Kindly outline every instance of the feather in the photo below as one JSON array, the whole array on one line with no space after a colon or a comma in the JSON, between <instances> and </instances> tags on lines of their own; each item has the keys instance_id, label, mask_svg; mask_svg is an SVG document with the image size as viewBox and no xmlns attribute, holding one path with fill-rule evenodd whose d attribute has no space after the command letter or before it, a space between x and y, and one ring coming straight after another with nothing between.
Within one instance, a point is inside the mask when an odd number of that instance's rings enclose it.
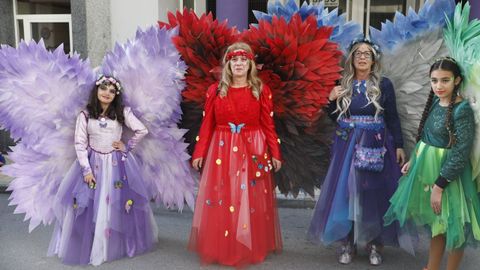
<instances>
[{"instance_id":1,"label":"feather","mask_svg":"<svg viewBox=\"0 0 480 270\"><path fill-rule=\"evenodd\" d=\"M188 67L185 77L186 87L182 93L183 99L181 105L183 115L180 127L187 129L188 131L185 136L186 140L189 144L189 153L193 152L196 137L199 131L207 88L212 84L218 81L215 71L221 66L221 58L226 48L238 39L238 31L234 28L229 28L226 21L221 23L213 19L212 14L203 14L200 18L193 12L195 11L184 8L183 13L177 10L176 14L170 13L168 15L169 23L159 22L160 27L165 27L169 28L178 27L178 34L172 40Z\"/></svg>"},{"instance_id":2,"label":"feather","mask_svg":"<svg viewBox=\"0 0 480 270\"><path fill-rule=\"evenodd\" d=\"M45 47L43 41L37 43L33 41L27 43L22 41L17 48L2 46L0 50L0 123L2 127L9 130L11 135L15 140L21 139L10 155L13 164L3 167L2 172L14 178L7 189L12 192L10 199L10 205L16 205L15 213L25 213L25 220L30 220L29 230L31 231L41 223L45 225L50 224L56 219L51 204L67 168L72 164L76 157L73 145L76 116L85 105L90 91L93 86L95 78L88 61L81 60L78 54L69 55L65 54L62 45L50 53Z\"/></svg>"},{"instance_id":3,"label":"feather","mask_svg":"<svg viewBox=\"0 0 480 270\"><path fill-rule=\"evenodd\" d=\"M434 2L427 1L417 14L411 8L406 16L400 13L396 14L393 22L387 21L382 24L381 30L370 27L370 34L373 41L381 46L383 53L381 61L384 73L393 83L396 96L398 113L401 121L405 149L408 154L415 146L418 126L430 89L428 74L430 66L436 58L446 56L448 52L443 41L442 32L446 22L444 18L452 15L455 3L451 0L438 0Z\"/></svg>"},{"instance_id":4,"label":"feather","mask_svg":"<svg viewBox=\"0 0 480 270\"><path fill-rule=\"evenodd\" d=\"M305 1L300 7L298 7L295 0L289 0L284 4L277 0L275 2L271 1L268 3L267 14L260 11L252 11L258 21L264 20L270 22L272 22L274 16L284 18L287 23L297 14L301 17L302 20L306 20L309 16L313 15L315 17L318 27L328 26L333 28L330 40L338 44L343 51L346 52L351 44L351 41L357 38L363 37L363 34L361 25L352 21L346 21L346 14L338 14L338 8L330 11L324 5L324 1L314 4L309 4ZM255 24L254 27L258 27Z\"/></svg>"},{"instance_id":5,"label":"feather","mask_svg":"<svg viewBox=\"0 0 480 270\"><path fill-rule=\"evenodd\" d=\"M432 1L428 0L417 14L414 10L410 8L406 16L399 12L396 12L393 22L388 20L381 25L381 31L370 26L370 38L376 43L385 51L392 51L401 46L405 43L415 39L427 33L440 27L444 27L446 23L445 16L449 17L453 14L455 3L453 0L438 0Z\"/></svg>"},{"instance_id":6,"label":"feather","mask_svg":"<svg viewBox=\"0 0 480 270\"><path fill-rule=\"evenodd\" d=\"M471 158L473 173L473 177L477 179L478 187L480 192L480 106L479 102L480 98L480 23L479 19L469 20L470 12L470 5L468 2L462 7L461 3L456 6L455 13L452 19L447 18L447 26L444 33L445 41L451 55L457 62L462 69L463 77L463 90L462 94L468 99L475 116L476 132Z\"/></svg>"},{"instance_id":7,"label":"feather","mask_svg":"<svg viewBox=\"0 0 480 270\"><path fill-rule=\"evenodd\" d=\"M101 66L102 74L112 74L122 82L125 105L131 107L133 112L147 127L149 134L137 146L134 151L135 157L141 161L143 178L157 203L162 203L168 208L177 207L182 211L185 200L192 211L194 207L194 192L195 184L188 161L190 157L186 152L187 145L184 141L185 130L177 128L182 113L180 107L181 93L185 86L184 77L185 79L186 66L175 47L171 41L172 37L177 35L178 28L167 30L166 28L150 27L144 31L138 30L134 39L122 45L116 44L114 50L106 55Z\"/></svg>"},{"instance_id":8,"label":"feather","mask_svg":"<svg viewBox=\"0 0 480 270\"><path fill-rule=\"evenodd\" d=\"M242 40L250 44L257 55L257 63L263 65L263 69L259 74L263 82L269 85L272 90L275 116L275 121L277 132L282 142L281 147L284 158L286 162L282 169L275 176L280 190L285 194L291 193L296 197L301 189L313 196L315 186L319 186L320 180L325 173L327 166L324 162L329 160L329 136L323 136L317 132L313 132L318 125L325 126L322 107L326 105L329 93L335 84L335 80L339 79L341 69L339 65L341 53L337 48L337 44L329 40L333 27L318 27L316 19L313 15L303 19L298 12L292 16L289 21L282 17L273 16L271 22L267 20L260 20L258 26L243 33ZM323 131L330 130L327 126Z\"/></svg>"}]
</instances>

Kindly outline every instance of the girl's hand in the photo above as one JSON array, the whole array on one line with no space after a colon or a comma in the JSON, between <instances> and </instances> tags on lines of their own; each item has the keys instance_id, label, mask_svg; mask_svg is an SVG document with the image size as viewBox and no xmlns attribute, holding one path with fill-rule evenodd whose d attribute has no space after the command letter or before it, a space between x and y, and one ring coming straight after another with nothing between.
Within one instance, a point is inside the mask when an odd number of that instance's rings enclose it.
<instances>
[{"instance_id":1,"label":"girl's hand","mask_svg":"<svg viewBox=\"0 0 480 270\"><path fill-rule=\"evenodd\" d=\"M96 181L92 173L90 173L84 176L84 182L87 183L90 188L94 188L96 185Z\"/></svg>"},{"instance_id":2,"label":"girl's hand","mask_svg":"<svg viewBox=\"0 0 480 270\"><path fill-rule=\"evenodd\" d=\"M272 158L272 160L273 166L275 170L273 171L278 172L281 168L282 166L282 162L281 161L274 158Z\"/></svg>"},{"instance_id":3,"label":"girl's hand","mask_svg":"<svg viewBox=\"0 0 480 270\"><path fill-rule=\"evenodd\" d=\"M197 158L193 160L192 163L193 168L198 171L199 170L202 168L203 162L203 158Z\"/></svg>"},{"instance_id":4,"label":"girl's hand","mask_svg":"<svg viewBox=\"0 0 480 270\"><path fill-rule=\"evenodd\" d=\"M406 156L404 151L403 148L397 148L396 151L397 162L401 168L403 166L406 160Z\"/></svg>"},{"instance_id":5,"label":"girl's hand","mask_svg":"<svg viewBox=\"0 0 480 270\"><path fill-rule=\"evenodd\" d=\"M330 101L334 101L335 100L339 97L342 90L342 86L335 86L331 91L328 98Z\"/></svg>"},{"instance_id":6,"label":"girl's hand","mask_svg":"<svg viewBox=\"0 0 480 270\"><path fill-rule=\"evenodd\" d=\"M408 163L405 163L401 169L401 173L403 174L407 174L409 170L410 164L410 162L406 162Z\"/></svg>"},{"instance_id":7,"label":"girl's hand","mask_svg":"<svg viewBox=\"0 0 480 270\"><path fill-rule=\"evenodd\" d=\"M442 200L443 189L436 185L435 184L432 190L430 200L431 206L435 214L439 215L441 212L441 198Z\"/></svg>"},{"instance_id":8,"label":"girl's hand","mask_svg":"<svg viewBox=\"0 0 480 270\"><path fill-rule=\"evenodd\" d=\"M125 152L126 150L125 144L121 141L114 141L112 144L112 146L115 150Z\"/></svg>"}]
</instances>

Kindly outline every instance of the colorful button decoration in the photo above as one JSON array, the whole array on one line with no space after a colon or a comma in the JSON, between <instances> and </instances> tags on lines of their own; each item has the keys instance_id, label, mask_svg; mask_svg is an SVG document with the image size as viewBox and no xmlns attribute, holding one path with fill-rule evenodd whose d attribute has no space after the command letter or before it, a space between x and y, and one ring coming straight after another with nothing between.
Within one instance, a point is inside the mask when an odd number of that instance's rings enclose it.
<instances>
[{"instance_id":1,"label":"colorful button decoration","mask_svg":"<svg viewBox=\"0 0 480 270\"><path fill-rule=\"evenodd\" d=\"M234 146L232 150L234 151L232 152L238 152L238 147L236 146Z\"/></svg>"},{"instance_id":2,"label":"colorful button decoration","mask_svg":"<svg viewBox=\"0 0 480 270\"><path fill-rule=\"evenodd\" d=\"M120 181L115 181L114 184L114 188L117 189L121 189L123 186L123 182L119 180Z\"/></svg>"},{"instance_id":3,"label":"colorful button decoration","mask_svg":"<svg viewBox=\"0 0 480 270\"><path fill-rule=\"evenodd\" d=\"M77 209L78 207L77 201L76 198L73 198L73 209Z\"/></svg>"},{"instance_id":4,"label":"colorful button decoration","mask_svg":"<svg viewBox=\"0 0 480 270\"><path fill-rule=\"evenodd\" d=\"M230 206L229 209L229 210L232 214L235 210L234 206Z\"/></svg>"},{"instance_id":5,"label":"colorful button decoration","mask_svg":"<svg viewBox=\"0 0 480 270\"><path fill-rule=\"evenodd\" d=\"M225 230L225 232L224 236L227 237L229 233L228 230Z\"/></svg>"},{"instance_id":6,"label":"colorful button decoration","mask_svg":"<svg viewBox=\"0 0 480 270\"><path fill-rule=\"evenodd\" d=\"M196 136L195 140L198 142L200 138L199 136Z\"/></svg>"},{"instance_id":7,"label":"colorful button decoration","mask_svg":"<svg viewBox=\"0 0 480 270\"><path fill-rule=\"evenodd\" d=\"M217 159L216 162L217 165L221 165L222 162L221 159Z\"/></svg>"}]
</instances>

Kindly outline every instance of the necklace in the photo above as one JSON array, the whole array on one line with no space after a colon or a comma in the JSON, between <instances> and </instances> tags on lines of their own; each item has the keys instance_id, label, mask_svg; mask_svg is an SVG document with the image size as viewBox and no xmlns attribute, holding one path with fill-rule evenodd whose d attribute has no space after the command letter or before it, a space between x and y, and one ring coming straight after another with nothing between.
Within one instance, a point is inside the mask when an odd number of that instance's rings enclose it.
<instances>
[{"instance_id":1,"label":"necklace","mask_svg":"<svg viewBox=\"0 0 480 270\"><path fill-rule=\"evenodd\" d=\"M107 120L105 116L101 116L99 119L99 126L102 128L106 128L107 126Z\"/></svg>"}]
</instances>

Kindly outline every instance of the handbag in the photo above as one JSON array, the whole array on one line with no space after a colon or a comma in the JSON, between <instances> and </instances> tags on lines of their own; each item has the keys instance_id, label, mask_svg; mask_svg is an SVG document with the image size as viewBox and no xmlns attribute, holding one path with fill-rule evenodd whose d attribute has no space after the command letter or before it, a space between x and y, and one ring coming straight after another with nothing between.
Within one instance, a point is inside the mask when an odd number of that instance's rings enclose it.
<instances>
[{"instance_id":1,"label":"handbag","mask_svg":"<svg viewBox=\"0 0 480 270\"><path fill-rule=\"evenodd\" d=\"M387 150L385 146L386 136L386 127L385 132L383 140L383 145L380 147L368 147L364 146L357 142L355 146L355 150L353 162L355 168L359 170L365 171L380 172L384 169L384 157Z\"/></svg>"}]
</instances>

